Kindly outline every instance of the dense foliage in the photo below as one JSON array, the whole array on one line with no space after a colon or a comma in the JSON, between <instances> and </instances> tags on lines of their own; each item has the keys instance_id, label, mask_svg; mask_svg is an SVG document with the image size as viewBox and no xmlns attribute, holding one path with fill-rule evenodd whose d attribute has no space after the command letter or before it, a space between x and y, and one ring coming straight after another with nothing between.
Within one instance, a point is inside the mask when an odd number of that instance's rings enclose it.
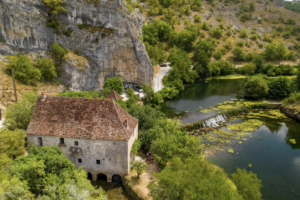
<instances>
[{"instance_id":1,"label":"dense foliage","mask_svg":"<svg viewBox=\"0 0 300 200\"><path fill-rule=\"evenodd\" d=\"M292 80L288 79L287 77L283 77L281 76L277 78L271 79L264 75L259 74L251 77L248 77L245 82L244 87L244 93L245 97L255 99L260 99L264 98L275 99L279 100L287 97L296 90L296 87Z\"/></svg>"},{"instance_id":2,"label":"dense foliage","mask_svg":"<svg viewBox=\"0 0 300 200\"><path fill-rule=\"evenodd\" d=\"M300 13L300 4L298 3L293 2L285 1L285 9L287 9L295 12Z\"/></svg>"},{"instance_id":3,"label":"dense foliage","mask_svg":"<svg viewBox=\"0 0 300 200\"><path fill-rule=\"evenodd\" d=\"M21 195L25 194L31 197L30 193L40 196L43 199L72 199L76 198L83 199L94 199L95 194L98 195L98 199L106 199L103 189L96 190L87 178L87 173L82 168L76 169L75 165L69 160L57 146L51 147L37 147L31 146L28 150L29 155L16 158L16 159L8 165L10 178L0 184L0 196L7 196L10 191L14 191L14 193L11 199L18 199L22 197ZM13 188L11 187L17 184L19 188ZM2 189L3 193L1 193Z\"/></svg>"},{"instance_id":4,"label":"dense foliage","mask_svg":"<svg viewBox=\"0 0 300 200\"><path fill-rule=\"evenodd\" d=\"M124 89L123 82L121 80L120 76L115 77L109 78L104 82L104 86L103 87L105 91L106 89L106 93L110 93L113 90L115 90L117 93L122 94L122 92Z\"/></svg>"},{"instance_id":5,"label":"dense foliage","mask_svg":"<svg viewBox=\"0 0 300 200\"><path fill-rule=\"evenodd\" d=\"M11 74L11 71L13 68L14 72L15 78L25 84L29 84L34 83L39 80L40 80L41 76L41 72L39 69L35 68L34 67L32 62L27 56L23 55L17 55L13 56L8 56L9 62L9 63L7 66L7 72Z\"/></svg>"},{"instance_id":6,"label":"dense foliage","mask_svg":"<svg viewBox=\"0 0 300 200\"><path fill-rule=\"evenodd\" d=\"M26 130L30 122L34 107L38 94L34 92L28 92L30 93L25 93L21 101L12 105L8 106L5 118L4 124L7 128L11 130L20 129Z\"/></svg>"}]
</instances>

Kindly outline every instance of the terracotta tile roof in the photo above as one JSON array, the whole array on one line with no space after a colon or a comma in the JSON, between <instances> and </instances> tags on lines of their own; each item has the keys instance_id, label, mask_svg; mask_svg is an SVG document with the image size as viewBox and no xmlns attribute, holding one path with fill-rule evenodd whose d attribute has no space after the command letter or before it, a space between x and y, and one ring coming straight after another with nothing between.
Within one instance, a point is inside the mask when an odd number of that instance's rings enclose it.
<instances>
[{"instance_id":1,"label":"terracotta tile roof","mask_svg":"<svg viewBox=\"0 0 300 200\"><path fill-rule=\"evenodd\" d=\"M40 97L38 97L31 120L28 128L26 134L30 135L53 136L84 139L105 140L128 140L131 136L135 128L138 123L137 119L131 116L116 103L110 100L102 100L79 98L65 97L47 96L43 102ZM127 121L127 128L126 125L126 119Z\"/></svg>"},{"instance_id":2,"label":"terracotta tile roof","mask_svg":"<svg viewBox=\"0 0 300 200\"><path fill-rule=\"evenodd\" d=\"M107 96L107 99L110 99L116 101L120 99L122 99L122 97L114 90L110 91L112 92Z\"/></svg>"}]
</instances>

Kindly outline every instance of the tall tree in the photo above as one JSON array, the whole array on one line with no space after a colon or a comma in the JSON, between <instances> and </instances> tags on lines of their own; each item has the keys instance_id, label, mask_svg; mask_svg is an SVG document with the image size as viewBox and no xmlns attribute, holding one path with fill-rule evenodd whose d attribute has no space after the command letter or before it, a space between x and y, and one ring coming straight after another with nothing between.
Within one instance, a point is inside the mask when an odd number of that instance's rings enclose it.
<instances>
[{"instance_id":1,"label":"tall tree","mask_svg":"<svg viewBox=\"0 0 300 200\"><path fill-rule=\"evenodd\" d=\"M196 62L195 67L196 72L200 75L204 75L205 76L209 73L208 66L209 63L213 54L214 50L215 49L213 44L209 41L205 40L201 40L199 41L198 41L195 48L193 60Z\"/></svg>"}]
</instances>

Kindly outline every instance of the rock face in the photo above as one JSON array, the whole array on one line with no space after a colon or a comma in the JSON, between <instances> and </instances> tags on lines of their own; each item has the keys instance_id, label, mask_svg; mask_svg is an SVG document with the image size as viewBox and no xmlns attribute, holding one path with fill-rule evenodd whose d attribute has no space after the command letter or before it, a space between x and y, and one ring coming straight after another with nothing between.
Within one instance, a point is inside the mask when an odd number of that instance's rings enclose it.
<instances>
[{"instance_id":1,"label":"rock face","mask_svg":"<svg viewBox=\"0 0 300 200\"><path fill-rule=\"evenodd\" d=\"M79 50L84 60L88 61L77 66L73 63L77 63L71 57L62 65L63 71L62 80L72 90L99 90L103 88L103 84L106 79L120 74L123 82L144 83L152 84L153 76L153 69L145 48L140 39L142 36L142 25L141 16L138 10L132 13L127 10L123 0L65 0L66 4L64 6L68 11L57 16L60 20L62 24L59 30L51 28L46 26L48 13L46 5L40 0L2 0L0 4L0 54L6 55L20 53L26 54L36 52L49 51L51 46L55 41L74 52ZM87 24L83 29L79 29L77 24Z\"/></svg>"},{"instance_id":2,"label":"rock face","mask_svg":"<svg viewBox=\"0 0 300 200\"><path fill-rule=\"evenodd\" d=\"M284 1L286 0L274 0L270 2L272 4L276 6L283 7L285 6L285 2Z\"/></svg>"}]
</instances>

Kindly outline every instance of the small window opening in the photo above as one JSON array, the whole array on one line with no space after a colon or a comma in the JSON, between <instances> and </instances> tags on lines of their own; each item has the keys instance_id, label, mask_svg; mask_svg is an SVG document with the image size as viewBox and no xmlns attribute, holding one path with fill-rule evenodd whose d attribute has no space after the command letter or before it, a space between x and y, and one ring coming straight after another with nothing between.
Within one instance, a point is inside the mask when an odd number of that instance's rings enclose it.
<instances>
[{"instance_id":1,"label":"small window opening","mask_svg":"<svg viewBox=\"0 0 300 200\"><path fill-rule=\"evenodd\" d=\"M78 146L78 141L73 142L75 143L75 146Z\"/></svg>"},{"instance_id":2,"label":"small window opening","mask_svg":"<svg viewBox=\"0 0 300 200\"><path fill-rule=\"evenodd\" d=\"M96 162L99 166L100 164L100 160L96 160Z\"/></svg>"},{"instance_id":3,"label":"small window opening","mask_svg":"<svg viewBox=\"0 0 300 200\"><path fill-rule=\"evenodd\" d=\"M105 160L104 158L103 160Z\"/></svg>"},{"instance_id":4,"label":"small window opening","mask_svg":"<svg viewBox=\"0 0 300 200\"><path fill-rule=\"evenodd\" d=\"M126 127L127 128L128 121L127 120L126 118L123 124L125 128Z\"/></svg>"},{"instance_id":5,"label":"small window opening","mask_svg":"<svg viewBox=\"0 0 300 200\"><path fill-rule=\"evenodd\" d=\"M60 138L60 144L64 144L64 138Z\"/></svg>"},{"instance_id":6,"label":"small window opening","mask_svg":"<svg viewBox=\"0 0 300 200\"><path fill-rule=\"evenodd\" d=\"M38 146L43 146L43 142L41 137L38 137Z\"/></svg>"},{"instance_id":7,"label":"small window opening","mask_svg":"<svg viewBox=\"0 0 300 200\"><path fill-rule=\"evenodd\" d=\"M79 158L78 161L78 163L82 163L82 159Z\"/></svg>"}]
</instances>

